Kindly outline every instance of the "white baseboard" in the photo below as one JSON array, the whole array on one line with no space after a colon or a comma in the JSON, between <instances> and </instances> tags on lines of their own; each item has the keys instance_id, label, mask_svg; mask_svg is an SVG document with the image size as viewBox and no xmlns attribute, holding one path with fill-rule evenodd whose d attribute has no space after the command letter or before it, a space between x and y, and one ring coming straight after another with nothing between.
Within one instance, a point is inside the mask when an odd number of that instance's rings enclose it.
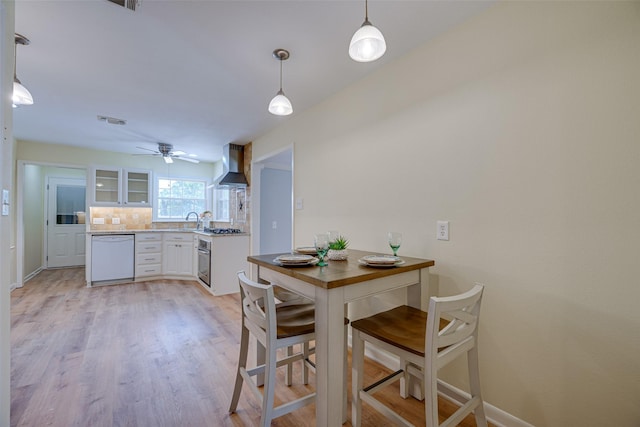
<instances>
[{"instance_id":1,"label":"white baseboard","mask_svg":"<svg viewBox=\"0 0 640 427\"><path fill-rule=\"evenodd\" d=\"M40 267L28 275L23 279L23 284L30 280L36 276L41 272L44 270L42 269L44 268Z\"/></svg>"},{"instance_id":2,"label":"white baseboard","mask_svg":"<svg viewBox=\"0 0 640 427\"><path fill-rule=\"evenodd\" d=\"M10 292L11 292L16 289L18 288L18 284L16 283L14 283L10 285Z\"/></svg>"},{"instance_id":3,"label":"white baseboard","mask_svg":"<svg viewBox=\"0 0 640 427\"><path fill-rule=\"evenodd\" d=\"M516 417L511 414L484 401L484 407L486 416L489 422L499 427L534 427L534 426ZM394 371L399 369L399 362L398 358L389 353L379 349L365 346L365 355L371 359ZM441 396L459 405L461 405L468 400L469 394L443 381L439 380L439 384L438 391ZM349 342L351 342L351 336L349 336Z\"/></svg>"}]
</instances>

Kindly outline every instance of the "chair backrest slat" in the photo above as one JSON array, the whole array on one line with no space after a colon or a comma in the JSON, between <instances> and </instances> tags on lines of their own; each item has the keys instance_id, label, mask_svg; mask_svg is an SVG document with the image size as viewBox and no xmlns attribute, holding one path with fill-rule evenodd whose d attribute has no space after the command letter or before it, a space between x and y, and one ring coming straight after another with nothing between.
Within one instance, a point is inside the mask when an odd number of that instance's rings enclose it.
<instances>
[{"instance_id":1,"label":"chair backrest slat","mask_svg":"<svg viewBox=\"0 0 640 427\"><path fill-rule=\"evenodd\" d=\"M272 286L260 284L249 279L243 271L237 273L239 280L241 295L243 314L243 322L248 322L253 324L264 330L267 335L275 339L276 333L276 320L274 295Z\"/></svg>"},{"instance_id":2,"label":"chair backrest slat","mask_svg":"<svg viewBox=\"0 0 640 427\"><path fill-rule=\"evenodd\" d=\"M429 306L425 345L425 354L435 358L439 349L454 345L473 335L477 337L477 329L483 286L476 284L470 291L453 297L431 297ZM450 322L443 328L439 330L440 319L445 319Z\"/></svg>"}]
</instances>

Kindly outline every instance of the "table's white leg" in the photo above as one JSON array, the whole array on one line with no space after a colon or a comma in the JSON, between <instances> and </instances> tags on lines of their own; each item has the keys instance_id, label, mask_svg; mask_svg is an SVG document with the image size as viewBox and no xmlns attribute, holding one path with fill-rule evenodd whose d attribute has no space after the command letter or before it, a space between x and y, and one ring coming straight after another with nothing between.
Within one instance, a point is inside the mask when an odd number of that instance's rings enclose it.
<instances>
[{"instance_id":1,"label":"table's white leg","mask_svg":"<svg viewBox=\"0 0 640 427\"><path fill-rule=\"evenodd\" d=\"M344 373L344 337L344 305L343 288L337 288L328 290L318 287L316 291L315 307L316 335L316 427L333 427L341 425L343 421L343 411L335 409L343 408L344 386L345 382Z\"/></svg>"},{"instance_id":2,"label":"table's white leg","mask_svg":"<svg viewBox=\"0 0 640 427\"><path fill-rule=\"evenodd\" d=\"M342 412L342 424L346 423L348 418L347 409L347 398L348 390L346 390L346 380L348 376L348 325L343 326L343 368L344 390ZM348 319L348 304L344 304L343 307L344 317Z\"/></svg>"},{"instance_id":3,"label":"table's white leg","mask_svg":"<svg viewBox=\"0 0 640 427\"><path fill-rule=\"evenodd\" d=\"M420 270L420 282L407 288L407 305L427 311L429 299L430 297L429 272L427 268ZM409 375L410 383L408 387L405 384L405 379L401 377L400 382L401 397L405 398L407 397L404 391L408 389L413 397L419 400L423 400L424 398L419 380ZM401 368L404 361L401 360Z\"/></svg>"}]
</instances>

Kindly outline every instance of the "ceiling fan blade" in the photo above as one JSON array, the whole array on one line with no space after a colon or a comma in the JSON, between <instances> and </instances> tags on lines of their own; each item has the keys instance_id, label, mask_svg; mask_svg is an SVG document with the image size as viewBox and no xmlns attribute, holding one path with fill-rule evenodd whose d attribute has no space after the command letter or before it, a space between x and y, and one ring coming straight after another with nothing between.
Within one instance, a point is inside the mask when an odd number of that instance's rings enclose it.
<instances>
[{"instance_id":1,"label":"ceiling fan blade","mask_svg":"<svg viewBox=\"0 0 640 427\"><path fill-rule=\"evenodd\" d=\"M150 149L143 147L141 147L137 146L136 148L148 151L155 153L160 154L159 151Z\"/></svg>"},{"instance_id":2,"label":"ceiling fan blade","mask_svg":"<svg viewBox=\"0 0 640 427\"><path fill-rule=\"evenodd\" d=\"M195 159L179 157L175 156L173 156L174 158L185 161L192 163L200 163L200 161Z\"/></svg>"},{"instance_id":3,"label":"ceiling fan blade","mask_svg":"<svg viewBox=\"0 0 640 427\"><path fill-rule=\"evenodd\" d=\"M181 156L186 154L186 152L179 150L175 150L177 151L173 151L172 150L171 155L177 156Z\"/></svg>"}]
</instances>

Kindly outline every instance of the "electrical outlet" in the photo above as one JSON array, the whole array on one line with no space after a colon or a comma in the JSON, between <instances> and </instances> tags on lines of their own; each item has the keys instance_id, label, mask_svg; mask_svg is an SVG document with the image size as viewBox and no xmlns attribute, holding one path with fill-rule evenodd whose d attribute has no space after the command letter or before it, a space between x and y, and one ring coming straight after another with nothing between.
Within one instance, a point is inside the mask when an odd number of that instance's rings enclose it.
<instances>
[{"instance_id":1,"label":"electrical outlet","mask_svg":"<svg viewBox=\"0 0 640 427\"><path fill-rule=\"evenodd\" d=\"M104 218L93 218L93 224L100 225L105 224L105 222Z\"/></svg>"},{"instance_id":2,"label":"electrical outlet","mask_svg":"<svg viewBox=\"0 0 640 427\"><path fill-rule=\"evenodd\" d=\"M303 208L303 198L296 198L295 205L296 210L302 210Z\"/></svg>"},{"instance_id":3,"label":"electrical outlet","mask_svg":"<svg viewBox=\"0 0 640 427\"><path fill-rule=\"evenodd\" d=\"M112 224L116 225L120 224L120 218L116 217L115 217L113 218L112 219Z\"/></svg>"},{"instance_id":4,"label":"electrical outlet","mask_svg":"<svg viewBox=\"0 0 640 427\"><path fill-rule=\"evenodd\" d=\"M440 240L448 241L449 239L449 222L447 221L437 221L437 239Z\"/></svg>"},{"instance_id":5,"label":"electrical outlet","mask_svg":"<svg viewBox=\"0 0 640 427\"><path fill-rule=\"evenodd\" d=\"M277 221L272 221L272 229L275 229L273 230L277 229Z\"/></svg>"}]
</instances>

